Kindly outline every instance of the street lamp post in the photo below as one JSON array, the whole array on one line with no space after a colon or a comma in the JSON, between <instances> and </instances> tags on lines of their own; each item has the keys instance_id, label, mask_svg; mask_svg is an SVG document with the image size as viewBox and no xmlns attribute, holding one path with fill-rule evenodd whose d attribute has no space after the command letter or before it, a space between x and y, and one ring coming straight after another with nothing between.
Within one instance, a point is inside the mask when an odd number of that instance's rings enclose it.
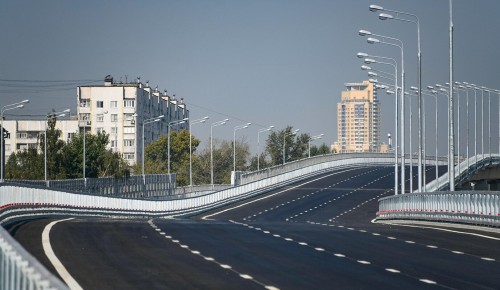
<instances>
[{"instance_id":1,"label":"street lamp post","mask_svg":"<svg viewBox=\"0 0 500 290\"><path fill-rule=\"evenodd\" d=\"M378 61L373 60L373 58L382 59L386 59L392 61L392 63L383 63L389 65L390 65L394 68L395 72L394 95L395 93L395 121L394 119L395 125L395 151L394 178L394 191L395 195L398 195L399 180L398 167L398 157L399 159L398 150L398 132L399 126L398 122L399 118L398 101L398 95L397 93L398 89L397 82L398 68L396 60L392 58L385 57L379 56L369 55L365 53L360 52L356 54L358 58L365 58L369 57L374 61L369 63L378 63Z\"/></svg>"},{"instance_id":2,"label":"street lamp post","mask_svg":"<svg viewBox=\"0 0 500 290\"><path fill-rule=\"evenodd\" d=\"M261 133L272 130L275 127L272 125L268 127L263 129L258 130L257 135L258 136L257 140L258 144L257 157L257 171L261 170L260 169L260 133Z\"/></svg>"},{"instance_id":3,"label":"street lamp post","mask_svg":"<svg viewBox=\"0 0 500 290\"><path fill-rule=\"evenodd\" d=\"M182 124L188 121L189 119L190 118L185 118L181 120L176 120L168 123L167 130L167 155L168 161L167 159L168 165L167 173L170 175L171 162L170 161L170 129L172 125L177 125Z\"/></svg>"},{"instance_id":4,"label":"street lamp post","mask_svg":"<svg viewBox=\"0 0 500 290\"><path fill-rule=\"evenodd\" d=\"M382 41L376 38L368 38L367 42L371 44L384 44L397 47L401 50L401 90L400 101L401 109L400 107L401 115L401 121L400 125L401 135L401 171L401 193L405 194L406 191L405 186L406 181L405 176L405 114L405 100L404 96L405 88L405 81L404 58L404 46L403 42L399 39L391 37L383 36L378 35L380 37L398 42L399 44L388 42ZM365 59L366 64L367 59Z\"/></svg>"},{"instance_id":5,"label":"street lamp post","mask_svg":"<svg viewBox=\"0 0 500 290\"><path fill-rule=\"evenodd\" d=\"M145 177L145 154L144 156L145 148L145 125L148 124L161 121L164 117L164 115L161 115L159 116L147 119L144 120L142 126L142 167L143 183L146 184Z\"/></svg>"},{"instance_id":6,"label":"street lamp post","mask_svg":"<svg viewBox=\"0 0 500 290\"><path fill-rule=\"evenodd\" d=\"M416 20L412 20L403 18L395 17L392 15L384 13L379 14L379 19L384 20L397 20L416 24L417 28L418 64L418 130L418 149L419 147L418 155L419 159L418 170L418 184L419 192L422 192L422 180L423 176L422 167L422 105L421 76L421 65L422 61L421 54L420 29L420 24L419 19L416 15L409 13L405 12L386 9L380 6L376 5L370 5L369 10L373 12L384 11L395 13L397 16L402 15L413 17ZM453 132L451 132L450 138L453 139ZM453 166L454 164L452 161L452 170L454 170ZM454 182L453 187L452 191L454 191ZM404 85L403 87L403 93L404 91Z\"/></svg>"},{"instance_id":7,"label":"street lamp post","mask_svg":"<svg viewBox=\"0 0 500 290\"><path fill-rule=\"evenodd\" d=\"M435 98L435 179L437 183L437 181L439 176L438 169L438 92L431 86L427 87Z\"/></svg>"},{"instance_id":8,"label":"street lamp post","mask_svg":"<svg viewBox=\"0 0 500 290\"><path fill-rule=\"evenodd\" d=\"M211 184L212 190L214 187L214 177L213 154L213 128L217 126L224 125L230 120L228 119L224 119L224 120L212 123L211 125L210 138L210 153L211 161L210 159L211 169Z\"/></svg>"},{"instance_id":9,"label":"street lamp post","mask_svg":"<svg viewBox=\"0 0 500 290\"><path fill-rule=\"evenodd\" d=\"M53 119L59 117L63 117L68 113L70 112L70 109L65 109L65 110L47 115L47 118L45 126L44 141L44 178L46 186L49 187L48 178L47 156L47 146L48 148L47 139L47 132L48 120Z\"/></svg>"},{"instance_id":10,"label":"street lamp post","mask_svg":"<svg viewBox=\"0 0 500 290\"><path fill-rule=\"evenodd\" d=\"M313 136L308 139L308 156L310 159L311 155L311 141L318 140L316 139L321 139L324 135L323 133L318 135Z\"/></svg>"},{"instance_id":11,"label":"street lamp post","mask_svg":"<svg viewBox=\"0 0 500 290\"><path fill-rule=\"evenodd\" d=\"M233 170L235 173L236 169L236 139L236 131L239 130L248 128L251 124L252 123L245 123L247 124L236 126L234 127L233 132Z\"/></svg>"},{"instance_id":12,"label":"street lamp post","mask_svg":"<svg viewBox=\"0 0 500 290\"><path fill-rule=\"evenodd\" d=\"M204 123L210 118L207 116L202 118L201 118L188 123L189 127L190 141L189 149L190 159L190 187L194 186L193 185L192 176L192 136L191 132L192 128L191 126L195 124Z\"/></svg>"},{"instance_id":13,"label":"street lamp post","mask_svg":"<svg viewBox=\"0 0 500 290\"><path fill-rule=\"evenodd\" d=\"M0 176L0 182L4 182L4 162L5 164L4 157L5 153L3 140L4 142L4 133L5 131L3 126L4 112L9 111L7 110L19 109L23 108L25 104L29 103L29 100L23 100L23 101L3 106L0 112L0 135L1 133L0 140L0 147L1 153L0 151L1 158L0 156L1 161Z\"/></svg>"},{"instance_id":14,"label":"street lamp post","mask_svg":"<svg viewBox=\"0 0 500 290\"><path fill-rule=\"evenodd\" d=\"M288 134L285 132L283 134L283 165L285 165L286 161L286 137L289 136L296 135L299 130L300 132L300 129L296 129Z\"/></svg>"}]
</instances>

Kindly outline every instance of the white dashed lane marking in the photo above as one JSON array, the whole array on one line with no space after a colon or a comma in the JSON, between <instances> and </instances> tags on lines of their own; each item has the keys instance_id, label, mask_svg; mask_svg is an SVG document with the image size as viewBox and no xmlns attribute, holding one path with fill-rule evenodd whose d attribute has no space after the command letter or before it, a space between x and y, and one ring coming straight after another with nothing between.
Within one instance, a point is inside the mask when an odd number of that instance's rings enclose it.
<instances>
[{"instance_id":1,"label":"white dashed lane marking","mask_svg":"<svg viewBox=\"0 0 500 290\"><path fill-rule=\"evenodd\" d=\"M220 267L226 270L234 272L236 274L241 278L245 280L251 281L261 286L266 289L273 290L279 290L279 288L271 285L267 285L257 280L250 275L249 274L241 273L233 268L231 265L221 263L216 260L212 257L205 256L199 251L190 249L188 245L183 244L178 240L173 239L172 236L168 235L161 231L159 229L152 220L147 221L151 227L157 232L172 242L180 246L181 248L189 250L193 255L199 256L205 260L209 262L217 264ZM260 227L258 230L252 226L246 225L249 228L260 232Z\"/></svg>"}]
</instances>

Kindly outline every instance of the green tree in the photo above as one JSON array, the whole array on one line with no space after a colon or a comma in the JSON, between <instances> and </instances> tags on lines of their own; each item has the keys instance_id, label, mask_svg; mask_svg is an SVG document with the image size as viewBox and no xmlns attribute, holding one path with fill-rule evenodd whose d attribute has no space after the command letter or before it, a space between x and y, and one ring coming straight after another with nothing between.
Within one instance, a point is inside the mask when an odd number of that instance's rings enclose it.
<instances>
[{"instance_id":1,"label":"green tree","mask_svg":"<svg viewBox=\"0 0 500 290\"><path fill-rule=\"evenodd\" d=\"M311 157L314 156L327 154L331 153L330 148L324 143L318 147L316 146L311 146Z\"/></svg>"},{"instance_id":2,"label":"green tree","mask_svg":"<svg viewBox=\"0 0 500 290\"><path fill-rule=\"evenodd\" d=\"M215 140L214 138L213 151L214 184L229 184L231 181L231 172L233 169L233 142ZM195 169L194 180L195 184L211 184L211 171L210 148L207 148L202 150L195 160L193 167ZM238 171L245 171L248 169L247 165L247 161L249 157L249 145L243 140L236 142L236 154L237 158L236 169Z\"/></svg>"},{"instance_id":3,"label":"green tree","mask_svg":"<svg viewBox=\"0 0 500 290\"><path fill-rule=\"evenodd\" d=\"M44 164L43 155L39 154L35 148L31 148L20 152L14 153L10 155L5 168L5 177L8 179L17 179L40 180L44 180Z\"/></svg>"},{"instance_id":4,"label":"green tree","mask_svg":"<svg viewBox=\"0 0 500 290\"><path fill-rule=\"evenodd\" d=\"M296 136L293 132L293 128L289 126L283 130L277 131L272 131L268 136L266 143L266 151L271 158L271 165L278 165L283 164L283 148L284 146L286 162L300 159L305 157L305 153L307 153L308 145L308 141L310 137L308 134L303 134Z\"/></svg>"},{"instance_id":5,"label":"green tree","mask_svg":"<svg viewBox=\"0 0 500 290\"><path fill-rule=\"evenodd\" d=\"M39 141L41 152L42 157L45 161L45 146L47 146L46 154L47 170L47 177L49 180L58 179L62 179L66 178L66 174L65 169L62 163L63 149L65 147L66 143L60 139L62 132L56 128L57 117L52 113L47 115L47 129L44 134L39 134ZM45 169L43 169L44 173L45 175ZM47 136L44 135L46 132Z\"/></svg>"},{"instance_id":6,"label":"green tree","mask_svg":"<svg viewBox=\"0 0 500 290\"><path fill-rule=\"evenodd\" d=\"M190 134L187 130L179 132L174 131L170 132L170 173L176 173L177 183L180 186L189 185L189 164L190 154L189 150ZM159 139L147 145L145 149L145 173L168 173L168 136L161 136ZM193 136L191 143L192 143L192 152L195 153L200 141ZM134 169L141 171L140 165L135 165Z\"/></svg>"}]
</instances>

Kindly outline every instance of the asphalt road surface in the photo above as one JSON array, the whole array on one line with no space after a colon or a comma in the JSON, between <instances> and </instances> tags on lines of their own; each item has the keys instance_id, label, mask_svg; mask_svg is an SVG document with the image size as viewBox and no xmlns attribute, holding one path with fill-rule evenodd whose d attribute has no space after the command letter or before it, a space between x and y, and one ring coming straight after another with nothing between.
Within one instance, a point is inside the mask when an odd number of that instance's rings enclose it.
<instances>
[{"instance_id":1,"label":"asphalt road surface","mask_svg":"<svg viewBox=\"0 0 500 290\"><path fill-rule=\"evenodd\" d=\"M393 194L393 167L359 167L348 169L341 169L294 184L236 204L184 219L126 220L96 219L72 219L55 224L50 233L50 241L56 256L83 289L500 289L500 233L494 230L485 231L474 228L416 224L406 225L373 223L379 198ZM42 219L19 223L9 227L10 232L52 272L57 273L41 246L41 236L45 226L54 220ZM427 167L428 180L434 179L434 168Z\"/></svg>"}]
</instances>

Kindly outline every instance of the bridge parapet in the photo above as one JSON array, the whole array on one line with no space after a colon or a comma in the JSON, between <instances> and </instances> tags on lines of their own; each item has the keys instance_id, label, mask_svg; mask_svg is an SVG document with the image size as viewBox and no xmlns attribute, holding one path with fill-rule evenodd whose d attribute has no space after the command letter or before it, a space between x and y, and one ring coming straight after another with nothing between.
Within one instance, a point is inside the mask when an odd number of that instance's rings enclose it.
<instances>
[{"instance_id":1,"label":"bridge parapet","mask_svg":"<svg viewBox=\"0 0 500 290\"><path fill-rule=\"evenodd\" d=\"M500 226L500 192L484 191L460 191L456 192L413 193L401 195L386 197L379 200L379 210L377 213L377 220L425 220L443 222L451 222L472 224L488 226Z\"/></svg>"},{"instance_id":2,"label":"bridge parapet","mask_svg":"<svg viewBox=\"0 0 500 290\"><path fill-rule=\"evenodd\" d=\"M491 154L491 156L488 154L479 155L470 157L469 159L465 159L459 164L455 168L455 184L460 184L467 180L472 176L478 173L478 171L482 170L488 167L500 165L500 154ZM427 191L433 192L434 191L441 191L449 189L448 175L444 174L437 179L439 180L434 180L428 183L426 186Z\"/></svg>"}]
</instances>

